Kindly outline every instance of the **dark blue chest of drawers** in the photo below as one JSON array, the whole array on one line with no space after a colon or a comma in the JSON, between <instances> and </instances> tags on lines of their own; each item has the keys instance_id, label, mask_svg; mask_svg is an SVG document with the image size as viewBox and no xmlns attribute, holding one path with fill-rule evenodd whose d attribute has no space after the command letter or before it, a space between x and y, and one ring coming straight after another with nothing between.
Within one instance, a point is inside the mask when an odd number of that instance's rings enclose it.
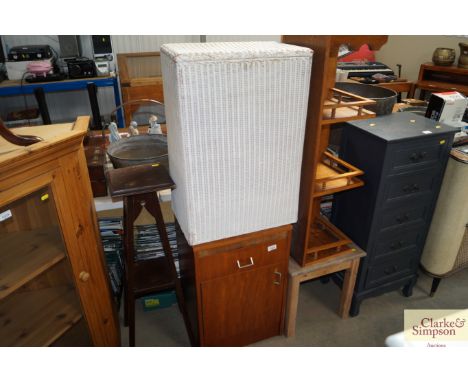
<instances>
[{"instance_id":1,"label":"dark blue chest of drawers","mask_svg":"<svg viewBox=\"0 0 468 382\"><path fill-rule=\"evenodd\" d=\"M349 123L344 127L340 153L341 158L364 171L364 186L356 189L335 195L332 216L332 222L362 248L366 250L367 255L361 262L350 314L354 316L358 314L360 305L363 299L403 287L404 296L410 296L417 279L419 259L422 252L447 162L456 129L411 113L396 113L375 119Z\"/></svg>"}]
</instances>

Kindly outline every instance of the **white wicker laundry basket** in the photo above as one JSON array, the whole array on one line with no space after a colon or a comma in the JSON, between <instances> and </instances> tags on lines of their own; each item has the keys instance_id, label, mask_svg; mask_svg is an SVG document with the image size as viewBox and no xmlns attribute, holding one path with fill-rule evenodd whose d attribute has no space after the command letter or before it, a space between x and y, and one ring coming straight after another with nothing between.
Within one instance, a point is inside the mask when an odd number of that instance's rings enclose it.
<instances>
[{"instance_id":1,"label":"white wicker laundry basket","mask_svg":"<svg viewBox=\"0 0 468 382\"><path fill-rule=\"evenodd\" d=\"M166 44L161 47L161 56L167 124L170 173L176 185L172 198L174 212L189 244L194 245L297 222L298 200L303 144L312 60L312 51L306 48L273 42L231 42L227 43L204 43Z\"/></svg>"}]
</instances>

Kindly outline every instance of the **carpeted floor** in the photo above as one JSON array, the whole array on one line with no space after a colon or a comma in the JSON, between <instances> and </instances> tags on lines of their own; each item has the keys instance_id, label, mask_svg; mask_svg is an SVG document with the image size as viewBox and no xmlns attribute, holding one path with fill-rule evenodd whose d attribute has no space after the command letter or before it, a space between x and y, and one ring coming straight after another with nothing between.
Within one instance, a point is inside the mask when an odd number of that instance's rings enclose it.
<instances>
[{"instance_id":1,"label":"carpeted floor","mask_svg":"<svg viewBox=\"0 0 468 382\"><path fill-rule=\"evenodd\" d=\"M317 280L301 284L297 320L296 335L293 339L279 336L266 339L251 346L317 346L321 347L332 346L384 346L385 337L403 330L403 309L464 309L468 308L468 268L442 281L434 298L428 296L432 279L424 275L420 276L412 297L406 298L396 291L377 297L365 300L361 305L360 315L343 321L337 314L340 294L338 287L332 282L324 284ZM144 312L138 300L136 308L136 346L190 346L182 318L176 306L149 312ZM122 346L128 345L128 329L122 326Z\"/></svg>"}]
</instances>

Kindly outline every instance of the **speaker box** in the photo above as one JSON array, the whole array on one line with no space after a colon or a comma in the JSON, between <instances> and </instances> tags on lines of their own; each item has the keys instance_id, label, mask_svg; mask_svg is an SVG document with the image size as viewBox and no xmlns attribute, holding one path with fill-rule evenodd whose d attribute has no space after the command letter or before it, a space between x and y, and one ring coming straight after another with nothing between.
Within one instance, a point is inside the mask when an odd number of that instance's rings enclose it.
<instances>
[{"instance_id":1,"label":"speaker box","mask_svg":"<svg viewBox=\"0 0 468 382\"><path fill-rule=\"evenodd\" d=\"M60 48L60 58L72 58L81 57L82 53L81 52L81 45L79 36L71 35L60 35L58 36Z\"/></svg>"}]
</instances>

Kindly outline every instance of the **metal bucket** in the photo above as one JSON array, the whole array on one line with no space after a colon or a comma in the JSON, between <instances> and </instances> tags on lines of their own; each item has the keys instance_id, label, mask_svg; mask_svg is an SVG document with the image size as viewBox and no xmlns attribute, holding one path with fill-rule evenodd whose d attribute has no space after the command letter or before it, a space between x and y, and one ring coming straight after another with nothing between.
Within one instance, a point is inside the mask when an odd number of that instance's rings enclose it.
<instances>
[{"instance_id":1,"label":"metal bucket","mask_svg":"<svg viewBox=\"0 0 468 382\"><path fill-rule=\"evenodd\" d=\"M160 163L168 169L168 158L167 137L160 135L138 135L125 138L110 144L107 149L107 153L115 169L118 168L142 164L155 163Z\"/></svg>"},{"instance_id":2,"label":"metal bucket","mask_svg":"<svg viewBox=\"0 0 468 382\"><path fill-rule=\"evenodd\" d=\"M341 90L377 101L375 105L365 106L365 109L375 112L377 116L391 114L394 106L397 100L397 93L392 90L372 85L356 83L342 82L337 82L335 87Z\"/></svg>"}]
</instances>

